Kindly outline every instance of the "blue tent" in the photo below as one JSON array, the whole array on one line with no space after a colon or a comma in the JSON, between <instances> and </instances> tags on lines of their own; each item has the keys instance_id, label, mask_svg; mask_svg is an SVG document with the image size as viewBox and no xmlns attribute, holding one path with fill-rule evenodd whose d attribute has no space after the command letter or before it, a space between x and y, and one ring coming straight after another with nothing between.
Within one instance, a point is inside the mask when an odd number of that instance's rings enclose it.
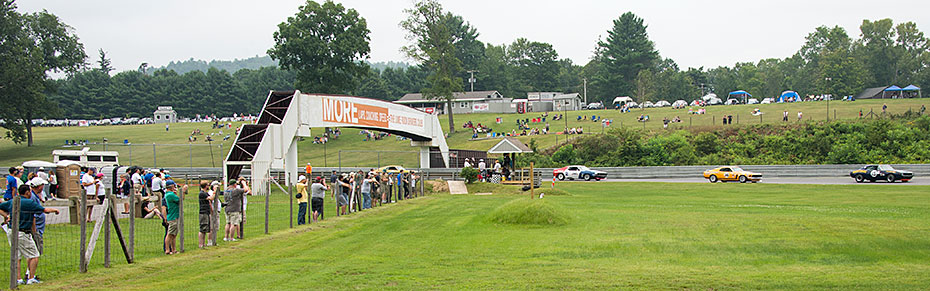
<instances>
[{"instance_id":1,"label":"blue tent","mask_svg":"<svg viewBox=\"0 0 930 291\"><path fill-rule=\"evenodd\" d=\"M739 91L734 91L729 93L728 96L731 95L746 95L750 97L752 97L752 95L747 92L743 90L737 90Z\"/></svg>"},{"instance_id":2,"label":"blue tent","mask_svg":"<svg viewBox=\"0 0 930 291\"><path fill-rule=\"evenodd\" d=\"M777 102L781 103L784 102L788 102L789 98L793 98L793 102L796 102L801 100L801 99L798 93L794 91L784 91L780 96L777 101Z\"/></svg>"},{"instance_id":3,"label":"blue tent","mask_svg":"<svg viewBox=\"0 0 930 291\"><path fill-rule=\"evenodd\" d=\"M727 99L729 99L734 96L737 96L734 98L742 98L742 103L745 104L747 100L748 97L752 97L752 95L747 92L743 90L739 90L731 92L730 92Z\"/></svg>"},{"instance_id":4,"label":"blue tent","mask_svg":"<svg viewBox=\"0 0 930 291\"><path fill-rule=\"evenodd\" d=\"M914 85L910 85L906 87L901 89L903 91L917 91L917 97L920 98L921 98L921 88L918 87ZM913 95L909 96L912 97L913 97Z\"/></svg>"},{"instance_id":5,"label":"blue tent","mask_svg":"<svg viewBox=\"0 0 930 291\"><path fill-rule=\"evenodd\" d=\"M902 90L903 89L895 85L893 85L883 90L882 95L883 100L887 95L886 93L889 92L891 92L891 97L893 98L897 98L897 95L900 95L900 93L894 93L897 92L901 92Z\"/></svg>"}]
</instances>

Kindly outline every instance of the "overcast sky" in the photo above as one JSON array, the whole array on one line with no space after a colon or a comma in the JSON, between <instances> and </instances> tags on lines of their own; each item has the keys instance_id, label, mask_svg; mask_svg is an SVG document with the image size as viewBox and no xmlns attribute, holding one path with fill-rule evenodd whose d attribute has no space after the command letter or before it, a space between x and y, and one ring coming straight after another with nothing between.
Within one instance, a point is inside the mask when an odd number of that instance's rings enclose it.
<instances>
[{"instance_id":1,"label":"overcast sky","mask_svg":"<svg viewBox=\"0 0 930 291\"><path fill-rule=\"evenodd\" d=\"M712 67L773 57L784 58L796 52L802 44L806 35L821 25L841 25L855 38L859 35L858 27L863 19L891 18L896 22L914 21L922 31L930 34L929 20L930 1L810 1L781 0L759 1L736 0L716 1L640 1L546 0L524 1L482 0L459 1L441 0L446 10L462 16L478 29L480 41L495 44L509 43L520 37L552 44L562 58L569 58L581 66L590 59L597 40L611 28L612 21L628 10L645 19L650 37L663 57L673 58L681 67ZM136 69L142 61L160 67L171 61L193 58L207 60L245 58L264 54L273 43L272 35L277 25L293 14L305 0L169 0L147 1L105 0L18 0L20 12L48 10L73 27L93 60L99 47L105 49L118 71ZM409 61L398 51L406 42L398 24L405 16L402 10L412 6L412 0L343 0L338 2L355 9L367 20L371 35L371 61Z\"/></svg>"}]
</instances>

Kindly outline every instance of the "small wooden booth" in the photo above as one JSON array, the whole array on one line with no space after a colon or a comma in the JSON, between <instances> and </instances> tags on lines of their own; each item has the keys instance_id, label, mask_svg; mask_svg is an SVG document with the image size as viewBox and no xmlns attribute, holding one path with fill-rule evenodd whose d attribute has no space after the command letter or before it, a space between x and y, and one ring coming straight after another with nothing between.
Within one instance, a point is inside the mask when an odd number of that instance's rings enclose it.
<instances>
[{"instance_id":1,"label":"small wooden booth","mask_svg":"<svg viewBox=\"0 0 930 291\"><path fill-rule=\"evenodd\" d=\"M503 169L501 174L506 178L501 179L501 183L508 184L529 185L532 180L534 185L538 185L539 181L539 174L530 172L532 168L522 168L518 169L515 167L518 154L534 152L528 146L516 138L512 137L506 137L486 152L490 155L503 155L501 160ZM493 162L488 167L493 167Z\"/></svg>"}]
</instances>

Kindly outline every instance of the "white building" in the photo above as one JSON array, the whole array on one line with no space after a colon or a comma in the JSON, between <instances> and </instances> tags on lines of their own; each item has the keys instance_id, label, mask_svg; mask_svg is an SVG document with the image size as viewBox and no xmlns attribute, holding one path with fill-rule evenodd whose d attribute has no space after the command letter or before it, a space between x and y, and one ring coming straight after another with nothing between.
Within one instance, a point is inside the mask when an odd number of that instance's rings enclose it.
<instances>
[{"instance_id":1,"label":"white building","mask_svg":"<svg viewBox=\"0 0 930 291\"><path fill-rule=\"evenodd\" d=\"M157 110L154 113L153 119L155 123L177 123L177 114L175 110L170 106L158 106Z\"/></svg>"},{"instance_id":2,"label":"white building","mask_svg":"<svg viewBox=\"0 0 930 291\"><path fill-rule=\"evenodd\" d=\"M457 92L453 93L452 109L453 114L473 113L511 113L516 112L516 106L512 104L512 98L505 98L497 91L474 91L472 92ZM446 101L438 99L426 99L422 93L409 93L393 103L405 105L422 110L428 113L439 114L445 114Z\"/></svg>"}]
</instances>

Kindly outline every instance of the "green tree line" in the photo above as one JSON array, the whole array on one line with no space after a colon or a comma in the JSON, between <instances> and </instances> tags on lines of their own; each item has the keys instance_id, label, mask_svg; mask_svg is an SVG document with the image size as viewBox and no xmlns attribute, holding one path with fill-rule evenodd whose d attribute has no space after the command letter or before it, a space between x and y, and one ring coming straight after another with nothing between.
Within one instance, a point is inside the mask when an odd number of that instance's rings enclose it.
<instances>
[{"instance_id":1,"label":"green tree line","mask_svg":"<svg viewBox=\"0 0 930 291\"><path fill-rule=\"evenodd\" d=\"M614 128L603 134L586 135L556 149L543 150L533 154L526 155L518 161L526 166L533 161L537 167L560 167L571 164L582 164L601 167L647 166L708 165L741 164L746 165L781 164L853 164L876 163L930 163L930 115L918 116L912 112L892 119L861 120L856 122L825 122L794 125L778 125L770 124L697 132L683 130L652 132L626 128Z\"/></svg>"}]
</instances>

